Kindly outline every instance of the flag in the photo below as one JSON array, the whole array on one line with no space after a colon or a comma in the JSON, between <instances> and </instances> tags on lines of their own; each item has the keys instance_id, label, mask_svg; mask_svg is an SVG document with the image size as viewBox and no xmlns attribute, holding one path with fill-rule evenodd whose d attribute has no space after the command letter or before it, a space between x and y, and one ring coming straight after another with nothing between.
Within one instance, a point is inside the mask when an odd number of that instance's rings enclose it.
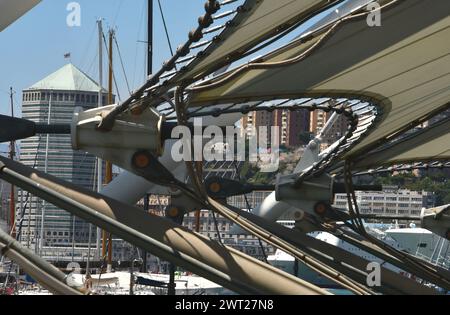
<instances>
[{"instance_id":1,"label":"flag","mask_svg":"<svg viewBox=\"0 0 450 315\"><path fill-rule=\"evenodd\" d=\"M71 53L66 53L65 55L64 53L64 58L67 59L69 59L71 57Z\"/></svg>"}]
</instances>

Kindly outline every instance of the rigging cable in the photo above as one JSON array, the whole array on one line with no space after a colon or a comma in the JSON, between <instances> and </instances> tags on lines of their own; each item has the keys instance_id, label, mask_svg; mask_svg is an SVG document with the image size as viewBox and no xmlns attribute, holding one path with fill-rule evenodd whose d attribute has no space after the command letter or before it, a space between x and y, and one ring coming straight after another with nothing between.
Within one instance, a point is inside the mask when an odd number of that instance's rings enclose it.
<instances>
[{"instance_id":1,"label":"rigging cable","mask_svg":"<svg viewBox=\"0 0 450 315\"><path fill-rule=\"evenodd\" d=\"M250 221L242 218L227 207L219 203L207 195L201 177L190 162L186 161L186 165L196 191L193 192L183 184L177 182L176 185L184 192L193 198L208 209L215 211L224 217L241 226L249 233L286 252L304 262L314 270L331 280L339 284L357 294L370 294L370 292L365 288L360 285L355 283L327 266L325 267L314 259L311 258L296 247ZM186 125L187 109L183 94L183 87L179 87L175 92L175 101L178 121L180 125Z\"/></svg>"},{"instance_id":2,"label":"rigging cable","mask_svg":"<svg viewBox=\"0 0 450 315\"><path fill-rule=\"evenodd\" d=\"M24 203L21 209L21 216L19 220L19 224L17 228L16 239L18 241L19 241L21 236L23 223L24 218L27 205L30 197L30 193L28 191L26 197L26 198ZM33 168L36 168L39 153L41 142L41 136L39 136L39 141L33 163ZM6 289L9 278L12 271L13 261L11 261L11 263L9 267L7 276L4 284L4 288ZM13 233L16 228L17 222L15 222L11 230L10 237ZM31 218L31 208L29 208L29 212L30 218L28 218L29 221ZM22 192L23 194L23 189Z\"/></svg>"},{"instance_id":3,"label":"rigging cable","mask_svg":"<svg viewBox=\"0 0 450 315\"><path fill-rule=\"evenodd\" d=\"M347 196L349 200L349 210L353 215L356 214L356 226L351 226L352 229L370 242L402 262L406 266L416 271L423 272L425 276L429 278L431 282L436 281L441 282L446 288L450 288L450 280L438 274L428 266L424 264L419 260L400 251L379 240L368 233L367 232L362 221L356 196L353 186L353 182L352 173L348 162L346 164L346 170L345 174L346 180ZM354 207L354 211L350 209Z\"/></svg>"},{"instance_id":4,"label":"rigging cable","mask_svg":"<svg viewBox=\"0 0 450 315\"><path fill-rule=\"evenodd\" d=\"M144 0L143 3L141 10L141 15L138 24L138 29L136 42L135 49L134 65L133 70L133 79L132 84L134 87L136 80L137 67L138 51L138 46L141 41L140 40L141 32L144 19L144 16L146 1ZM146 53L144 57L146 60Z\"/></svg>"},{"instance_id":5,"label":"rigging cable","mask_svg":"<svg viewBox=\"0 0 450 315\"><path fill-rule=\"evenodd\" d=\"M131 90L128 79L125 69L122 56L121 53L119 45L116 38L115 33L113 37L113 38L116 45L120 61L123 73L127 87L129 93L131 96Z\"/></svg>"},{"instance_id":6,"label":"rigging cable","mask_svg":"<svg viewBox=\"0 0 450 315\"><path fill-rule=\"evenodd\" d=\"M165 31L165 33L167 40L170 51L172 57L174 54L170 38L166 22L162 6L160 0L158 0L158 3L161 16L163 24ZM176 67L175 68L176 70Z\"/></svg>"},{"instance_id":7,"label":"rigging cable","mask_svg":"<svg viewBox=\"0 0 450 315\"><path fill-rule=\"evenodd\" d=\"M262 242L261 238L258 238L258 242L261 250L262 251L263 259L265 263L269 264L268 260L267 259L267 255ZM247 206L248 211L251 211L249 210L254 208L252 207L251 207L250 203L246 194L244 194L244 199ZM238 167L236 163L235 165L236 173L239 181L241 181L241 175Z\"/></svg>"}]
</instances>

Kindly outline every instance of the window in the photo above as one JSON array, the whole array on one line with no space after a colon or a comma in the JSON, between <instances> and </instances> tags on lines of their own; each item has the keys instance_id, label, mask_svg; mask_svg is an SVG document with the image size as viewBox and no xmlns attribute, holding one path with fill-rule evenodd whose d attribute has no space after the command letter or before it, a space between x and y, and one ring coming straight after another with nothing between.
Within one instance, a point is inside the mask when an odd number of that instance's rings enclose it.
<instances>
[{"instance_id":1,"label":"window","mask_svg":"<svg viewBox=\"0 0 450 315\"><path fill-rule=\"evenodd\" d=\"M80 95L78 94L76 94L76 102L80 102Z\"/></svg>"}]
</instances>

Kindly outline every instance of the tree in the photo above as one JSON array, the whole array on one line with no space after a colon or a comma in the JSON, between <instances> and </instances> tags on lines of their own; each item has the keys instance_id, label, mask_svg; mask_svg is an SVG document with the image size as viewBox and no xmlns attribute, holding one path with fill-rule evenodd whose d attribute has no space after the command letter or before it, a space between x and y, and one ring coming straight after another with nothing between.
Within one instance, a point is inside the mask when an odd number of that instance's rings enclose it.
<instances>
[{"instance_id":1,"label":"tree","mask_svg":"<svg viewBox=\"0 0 450 315\"><path fill-rule=\"evenodd\" d=\"M314 134L308 131L303 131L299 133L299 140L303 143L301 144L307 145L312 139L313 135Z\"/></svg>"}]
</instances>

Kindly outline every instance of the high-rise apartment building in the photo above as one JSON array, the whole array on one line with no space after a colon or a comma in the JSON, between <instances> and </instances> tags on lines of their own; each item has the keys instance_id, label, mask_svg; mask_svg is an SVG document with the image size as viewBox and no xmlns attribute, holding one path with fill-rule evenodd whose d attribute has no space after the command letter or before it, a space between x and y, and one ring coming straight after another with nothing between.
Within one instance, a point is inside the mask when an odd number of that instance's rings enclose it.
<instances>
[{"instance_id":1,"label":"high-rise apartment building","mask_svg":"<svg viewBox=\"0 0 450 315\"><path fill-rule=\"evenodd\" d=\"M253 135L259 135L260 127L267 127L267 143L271 143L272 139L271 127L279 127L278 138L278 144L288 147L295 147L304 144L301 137L302 133L309 132L310 122L309 111L305 110L290 111L288 110L279 109L272 112L264 111L255 111L250 113L241 119L242 132L245 132L248 136Z\"/></svg>"}]
</instances>

